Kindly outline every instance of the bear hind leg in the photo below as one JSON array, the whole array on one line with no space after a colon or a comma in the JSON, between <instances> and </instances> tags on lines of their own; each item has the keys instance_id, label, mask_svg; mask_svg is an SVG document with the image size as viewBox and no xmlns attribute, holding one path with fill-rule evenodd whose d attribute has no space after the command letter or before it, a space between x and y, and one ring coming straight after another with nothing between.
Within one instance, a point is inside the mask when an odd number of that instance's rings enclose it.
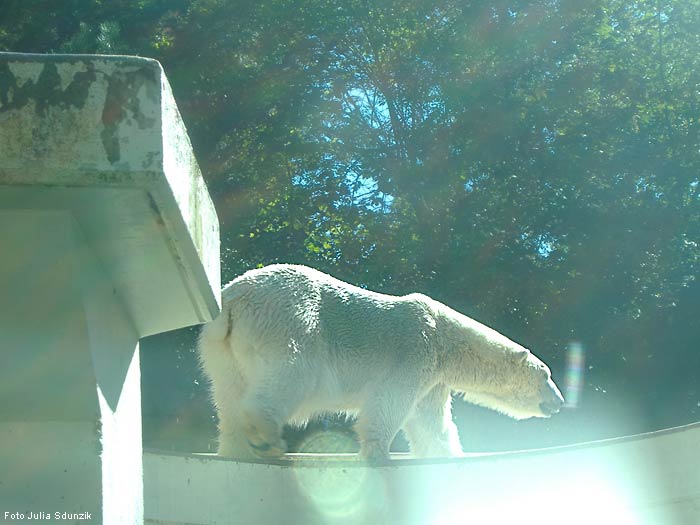
<instances>
[{"instance_id":1,"label":"bear hind leg","mask_svg":"<svg viewBox=\"0 0 700 525\"><path fill-rule=\"evenodd\" d=\"M257 457L268 458L279 458L287 451L286 444L282 437L283 425L288 422L291 416L300 404L304 394L303 385L295 379L297 374L293 368L286 367L282 370L277 370L266 375L269 380L258 382L254 388L249 389L241 403L241 427L246 437L248 445Z\"/></svg>"}]
</instances>

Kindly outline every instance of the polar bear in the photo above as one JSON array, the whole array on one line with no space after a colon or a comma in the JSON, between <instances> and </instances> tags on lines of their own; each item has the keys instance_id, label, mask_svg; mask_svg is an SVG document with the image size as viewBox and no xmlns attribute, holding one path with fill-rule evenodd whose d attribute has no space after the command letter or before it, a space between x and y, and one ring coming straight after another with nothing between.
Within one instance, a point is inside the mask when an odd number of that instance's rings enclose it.
<instances>
[{"instance_id":1,"label":"polar bear","mask_svg":"<svg viewBox=\"0 0 700 525\"><path fill-rule=\"evenodd\" d=\"M469 402L493 409L517 419L548 417L558 411L564 402L547 366L526 349L492 329L424 295L389 296L353 286L314 269L299 265L277 264L249 271L223 287L223 310L200 334L198 349L202 367L211 384L212 396L219 420L219 455L242 459L280 457L287 450L282 435L283 423L300 424L322 412L345 412L355 415L361 455L372 463L389 460L389 447L398 430L403 429L415 457L461 456L462 452L458 432L451 416L451 393L457 393Z\"/></svg>"}]
</instances>

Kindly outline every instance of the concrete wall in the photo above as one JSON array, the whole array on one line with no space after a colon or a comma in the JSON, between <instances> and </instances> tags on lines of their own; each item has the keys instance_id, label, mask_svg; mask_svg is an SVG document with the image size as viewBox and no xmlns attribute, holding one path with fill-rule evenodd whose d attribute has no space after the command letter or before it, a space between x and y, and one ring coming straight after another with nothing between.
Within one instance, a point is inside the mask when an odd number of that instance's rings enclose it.
<instances>
[{"instance_id":1,"label":"concrete wall","mask_svg":"<svg viewBox=\"0 0 700 525\"><path fill-rule=\"evenodd\" d=\"M199 524L283 523L291 525L338 524L457 525L463 523L541 525L687 525L700 523L700 423L679 429L587 444L536 451L487 455L434 462L398 459L389 467L369 468L349 458L298 457L272 465L235 462L214 457L177 455L151 451L144 455L145 509L146 523Z\"/></svg>"}]
</instances>

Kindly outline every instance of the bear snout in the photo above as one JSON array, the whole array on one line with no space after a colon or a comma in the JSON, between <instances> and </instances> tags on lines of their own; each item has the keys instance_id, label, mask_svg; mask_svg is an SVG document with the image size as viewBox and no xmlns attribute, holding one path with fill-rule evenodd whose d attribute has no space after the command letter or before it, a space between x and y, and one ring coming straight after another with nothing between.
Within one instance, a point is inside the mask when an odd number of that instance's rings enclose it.
<instances>
[{"instance_id":1,"label":"bear snout","mask_svg":"<svg viewBox=\"0 0 700 525\"><path fill-rule=\"evenodd\" d=\"M540 403L539 407L543 414L548 417L554 414L558 413L563 405L563 402L558 400L545 402Z\"/></svg>"},{"instance_id":2,"label":"bear snout","mask_svg":"<svg viewBox=\"0 0 700 525\"><path fill-rule=\"evenodd\" d=\"M539 406L543 414L548 417L559 412L565 402L559 390L554 383L550 379L548 382L545 395L545 401L541 402Z\"/></svg>"}]
</instances>

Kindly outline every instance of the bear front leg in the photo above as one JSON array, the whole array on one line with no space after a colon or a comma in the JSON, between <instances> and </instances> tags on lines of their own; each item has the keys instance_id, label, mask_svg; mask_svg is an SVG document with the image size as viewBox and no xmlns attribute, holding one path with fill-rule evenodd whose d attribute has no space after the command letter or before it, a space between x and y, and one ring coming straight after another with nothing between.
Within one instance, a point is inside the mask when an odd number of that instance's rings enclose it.
<instances>
[{"instance_id":1,"label":"bear front leg","mask_svg":"<svg viewBox=\"0 0 700 525\"><path fill-rule=\"evenodd\" d=\"M390 461L389 449L393 440L409 413L415 400L415 393L393 390L389 395L385 392L379 393L372 397L366 406L361 409L357 417L357 422L355 427L360 443L360 457L372 464L381 464Z\"/></svg>"},{"instance_id":2,"label":"bear front leg","mask_svg":"<svg viewBox=\"0 0 700 525\"><path fill-rule=\"evenodd\" d=\"M447 386L440 384L433 387L417 404L413 412L404 425L403 429L410 444L412 454L417 458L430 457L459 457L463 455L457 428L452 419L451 408L452 399L450 390Z\"/></svg>"}]
</instances>

